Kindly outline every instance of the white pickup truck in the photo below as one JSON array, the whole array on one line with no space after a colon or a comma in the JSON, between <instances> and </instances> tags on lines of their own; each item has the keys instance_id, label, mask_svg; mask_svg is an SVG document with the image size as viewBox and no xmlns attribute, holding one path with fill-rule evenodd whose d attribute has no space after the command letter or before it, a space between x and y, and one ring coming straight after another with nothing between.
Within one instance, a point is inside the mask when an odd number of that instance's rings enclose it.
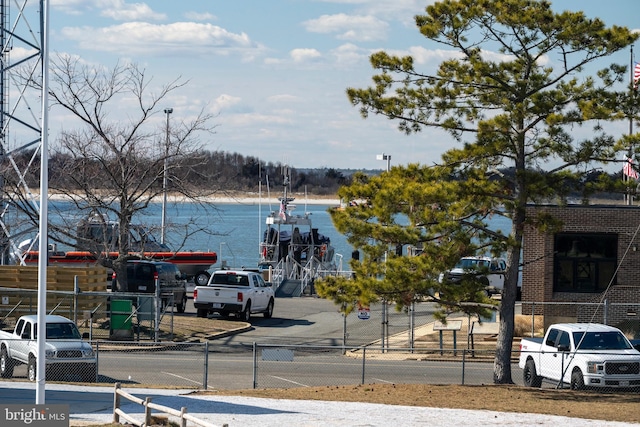
<instances>
[{"instance_id":1,"label":"white pickup truck","mask_svg":"<svg viewBox=\"0 0 640 427\"><path fill-rule=\"evenodd\" d=\"M506 260L502 258L493 258L481 256L470 256L461 258L451 270L446 273L440 274L439 281L441 284L445 278L454 283L459 282L465 274L475 274L484 284L487 295L498 294L503 290L506 270Z\"/></svg>"},{"instance_id":2,"label":"white pickup truck","mask_svg":"<svg viewBox=\"0 0 640 427\"><path fill-rule=\"evenodd\" d=\"M531 387L540 387L544 378L560 384L569 384L571 389L577 390L585 388L627 388L640 386L640 352L633 347L630 342L619 329L607 325L588 323L565 323L551 325L543 338L527 338L521 340L520 348L519 367L523 369L524 385Z\"/></svg>"},{"instance_id":3,"label":"white pickup truck","mask_svg":"<svg viewBox=\"0 0 640 427\"><path fill-rule=\"evenodd\" d=\"M70 320L62 316L48 314L45 318L46 326L46 342L45 346L46 376L78 375L85 382L95 382L97 374L97 359L91 345L83 339L75 324ZM0 331L0 377L5 378L12 378L15 365L28 364L27 375L30 381L36 381L36 364L38 353L37 339L38 327L36 315L27 315L19 318L13 332Z\"/></svg>"},{"instance_id":4,"label":"white pickup truck","mask_svg":"<svg viewBox=\"0 0 640 427\"><path fill-rule=\"evenodd\" d=\"M219 270L212 274L206 286L196 286L193 293L193 301L198 317L207 317L209 313L216 312L225 317L233 313L242 320L249 322L252 313L263 313L265 318L270 318L273 312L275 296L274 291L270 283L265 282L260 273L252 271L240 270Z\"/></svg>"}]
</instances>

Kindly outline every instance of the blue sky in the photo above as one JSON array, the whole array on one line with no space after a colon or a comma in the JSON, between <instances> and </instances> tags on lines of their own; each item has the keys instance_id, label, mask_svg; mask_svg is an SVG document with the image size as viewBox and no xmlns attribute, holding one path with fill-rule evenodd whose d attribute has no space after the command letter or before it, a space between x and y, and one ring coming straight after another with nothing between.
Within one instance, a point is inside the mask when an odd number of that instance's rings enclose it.
<instances>
[{"instance_id":1,"label":"blue sky","mask_svg":"<svg viewBox=\"0 0 640 427\"><path fill-rule=\"evenodd\" d=\"M167 98L155 120L162 124L164 107L173 107L172 120L187 120L203 108L215 115L216 134L203 136L206 148L256 156L266 161L285 162L297 168L320 167L366 169L386 167L375 156L384 152L391 155L391 165L413 163L431 164L439 160L441 154L455 143L446 134L431 130L407 137L396 129L397 123L378 117L363 120L344 94L347 87L367 87L374 72L367 61L370 54L381 49L403 54L413 53L421 69L430 70L447 55L421 37L413 22L413 16L422 13L431 0L208 0L130 2L125 0L52 0L50 12L50 51L78 55L85 61L111 67L119 60L136 62L145 68L155 84L166 83L180 76L190 83ZM607 24L639 29L640 3L636 0L618 0L607 2L593 0L577 1L552 1L556 10L581 8L588 16L602 18ZM50 117L51 139L62 128L71 123L53 106ZM613 58L616 62L629 64L629 53L625 52Z\"/></svg>"}]
</instances>

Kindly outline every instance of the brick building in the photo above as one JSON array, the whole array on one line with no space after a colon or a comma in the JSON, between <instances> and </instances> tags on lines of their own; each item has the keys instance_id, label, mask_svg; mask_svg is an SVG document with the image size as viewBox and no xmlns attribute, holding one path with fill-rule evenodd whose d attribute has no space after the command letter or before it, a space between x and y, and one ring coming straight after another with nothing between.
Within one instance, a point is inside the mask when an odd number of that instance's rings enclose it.
<instances>
[{"instance_id":1,"label":"brick building","mask_svg":"<svg viewBox=\"0 0 640 427\"><path fill-rule=\"evenodd\" d=\"M544 315L545 326L558 322L602 322L637 331L640 315L640 207L619 205L615 206L578 205L558 206L532 205L527 207L527 218L534 221L541 214L548 215L560 221L563 226L552 232L541 232L532 225L527 225L524 232L523 249L522 290L523 314L535 313Z\"/></svg>"}]
</instances>

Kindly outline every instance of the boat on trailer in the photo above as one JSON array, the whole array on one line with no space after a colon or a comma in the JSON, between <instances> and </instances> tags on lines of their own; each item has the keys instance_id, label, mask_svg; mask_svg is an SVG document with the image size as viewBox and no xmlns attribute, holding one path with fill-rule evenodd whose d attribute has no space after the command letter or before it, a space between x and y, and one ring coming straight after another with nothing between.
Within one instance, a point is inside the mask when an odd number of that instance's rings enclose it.
<instances>
[{"instance_id":1,"label":"boat on trailer","mask_svg":"<svg viewBox=\"0 0 640 427\"><path fill-rule=\"evenodd\" d=\"M267 278L275 287L277 296L297 296L314 293L313 283L316 278L338 274L335 249L331 244L330 238L320 233L318 229L313 227L311 213L306 211L302 214L295 214L296 205L292 203L295 199L288 194L289 176L285 170L283 185L283 195L279 199L279 210L270 212L265 219L266 228L259 246L260 258L258 266L261 271L268 271Z\"/></svg>"},{"instance_id":2,"label":"boat on trailer","mask_svg":"<svg viewBox=\"0 0 640 427\"><path fill-rule=\"evenodd\" d=\"M57 251L55 245L50 245L48 260L49 265L77 267L81 266L90 267L97 265L99 261L95 254L100 254L101 258L115 259L120 255L117 251L118 226L117 222L108 220L102 215L94 213L78 223L76 250L70 251ZM131 224L129 232L130 259L145 259L155 261L165 261L177 265L181 272L186 274L187 278L198 285L206 285L210 276L209 270L217 261L217 253L201 251L173 251L165 244L157 241L147 228L137 224ZM30 265L37 265L40 253L31 249L35 246L37 240L28 239L18 244L18 251L14 254L15 262L19 264Z\"/></svg>"}]
</instances>

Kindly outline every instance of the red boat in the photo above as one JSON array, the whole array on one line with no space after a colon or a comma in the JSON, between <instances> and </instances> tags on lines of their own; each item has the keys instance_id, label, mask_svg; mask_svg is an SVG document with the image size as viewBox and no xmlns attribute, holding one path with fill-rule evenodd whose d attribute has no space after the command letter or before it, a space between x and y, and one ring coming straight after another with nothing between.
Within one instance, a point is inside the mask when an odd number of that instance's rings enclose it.
<instances>
[{"instance_id":1,"label":"red boat","mask_svg":"<svg viewBox=\"0 0 640 427\"><path fill-rule=\"evenodd\" d=\"M197 285L207 285L210 274L208 270L217 262L217 254L213 252L185 251L171 251L169 247L163 243L157 241L148 229L138 224L131 224L128 235L129 241L130 255L136 258L170 262L177 265L182 272ZM67 252L57 251L55 245L49 247L49 264L53 264L73 266L95 266L98 260L94 254L101 250L82 250L91 248L108 248L106 253L109 258L114 259L118 258L118 252L113 250L117 247L118 230L119 226L117 222L109 220L104 216L97 213L93 213L85 219L79 222L77 232L79 239L75 246L76 250ZM14 257L18 263L23 262L27 265L37 264L40 252L31 250L35 242L30 238L18 244L18 254Z\"/></svg>"},{"instance_id":2,"label":"red boat","mask_svg":"<svg viewBox=\"0 0 640 427\"><path fill-rule=\"evenodd\" d=\"M207 270L218 261L216 252L178 252L162 251L164 252L155 252L131 253L131 255L140 258L161 261L166 261L175 264L179 267L181 272L185 273L189 279L193 279L196 284L207 284L210 274ZM97 261L96 257L90 252L86 251L71 251L69 252L51 252L49 255L49 264L55 264L73 266L94 266ZM29 251L25 253L24 262L28 265L32 265L37 264L39 256L39 251ZM119 252L109 252L108 255L111 259L117 258Z\"/></svg>"}]
</instances>

